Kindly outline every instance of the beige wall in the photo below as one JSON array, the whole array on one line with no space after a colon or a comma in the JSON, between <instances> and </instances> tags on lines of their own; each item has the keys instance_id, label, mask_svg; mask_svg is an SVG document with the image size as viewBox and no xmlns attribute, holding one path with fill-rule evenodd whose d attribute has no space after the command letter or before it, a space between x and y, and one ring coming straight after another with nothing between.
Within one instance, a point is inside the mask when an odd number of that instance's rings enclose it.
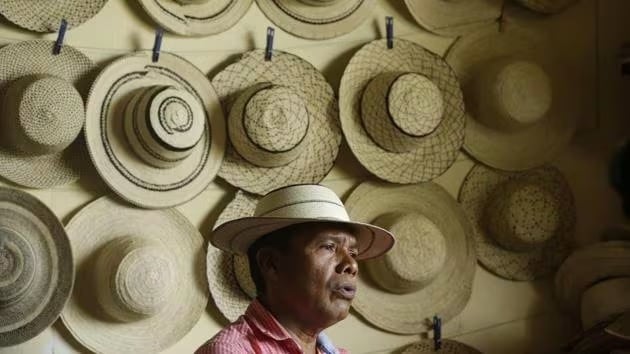
<instances>
[{"instance_id":1,"label":"beige wall","mask_svg":"<svg viewBox=\"0 0 630 354\"><path fill-rule=\"evenodd\" d=\"M630 13L627 0L602 0L600 13L616 21L603 21L607 40L600 40L601 50L599 79L605 88L598 92L596 62L596 0L583 0L576 6L555 18L542 18L513 7L508 8L508 21L522 21L548 32L569 66L576 71L575 83L584 90L576 98L576 104L582 104L579 134L575 144L558 159L557 163L566 173L576 197L579 221L577 239L580 244L592 242L605 225L621 219L619 202L606 183L606 162L614 142L620 135L618 128L623 115L628 116L628 109L621 106L624 101L618 94L623 89L627 93L628 79L621 81L615 74L615 61L612 56L620 40L630 38L630 33L612 33L620 27L622 15ZM552 278L530 283L501 280L478 267L471 301L461 315L444 326L445 335L468 343L487 353L554 353L576 330L574 321L558 312L553 299ZM416 26L400 0L374 0L379 3L373 16L355 31L340 38L318 42L299 39L276 29L276 48L302 56L321 70L336 90L344 67L354 52L365 43L383 35L384 15L394 15L396 35L413 40L438 53L442 53L452 44L452 39L438 37L425 32ZM110 0L101 13L89 22L67 34L66 42L81 49L99 64L130 51L151 48L153 41L153 23L134 0ZM264 46L265 30L270 23L254 5L236 27L220 35L204 38L182 38L166 35L162 50L178 53L212 75L236 58L239 53ZM375 329L353 313L348 319L328 330L335 342L355 353L389 352L419 338L419 336L398 336ZM76 184L43 191L30 191L51 207L64 222L81 207L108 191L104 183L93 173ZM207 236L219 212L229 201L234 190L224 182L218 181L195 199L179 208ZM344 145L335 168L323 182L344 197L362 180L369 177ZM218 331L226 323L211 303L196 327L166 353L189 353ZM47 331L30 344L0 351L33 353L39 345L43 353L72 353L85 351L69 337L59 321L51 331ZM455 196L463 178L473 164L463 153L453 167L437 180ZM39 36L0 22L0 42L8 43ZM599 93L602 105L598 114L597 97Z\"/></svg>"}]
</instances>

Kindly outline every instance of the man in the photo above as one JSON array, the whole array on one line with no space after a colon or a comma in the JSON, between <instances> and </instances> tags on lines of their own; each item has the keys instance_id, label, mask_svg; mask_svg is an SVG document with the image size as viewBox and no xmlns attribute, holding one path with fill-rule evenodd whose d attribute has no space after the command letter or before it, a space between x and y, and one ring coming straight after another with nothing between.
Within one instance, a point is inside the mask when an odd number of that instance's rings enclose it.
<instances>
[{"instance_id":1,"label":"man","mask_svg":"<svg viewBox=\"0 0 630 354\"><path fill-rule=\"evenodd\" d=\"M346 353L336 349L322 331L347 317L353 299L356 293L357 260L376 257L386 252L393 246L394 238L389 232L376 226L350 221L343 205L334 192L320 185L298 185L279 189L264 196L258 203L254 217L238 219L219 226L212 234L212 244L224 250L247 255L250 262L250 271L256 287L258 296L239 319L224 329L198 350L196 354L221 353Z\"/></svg>"}]
</instances>

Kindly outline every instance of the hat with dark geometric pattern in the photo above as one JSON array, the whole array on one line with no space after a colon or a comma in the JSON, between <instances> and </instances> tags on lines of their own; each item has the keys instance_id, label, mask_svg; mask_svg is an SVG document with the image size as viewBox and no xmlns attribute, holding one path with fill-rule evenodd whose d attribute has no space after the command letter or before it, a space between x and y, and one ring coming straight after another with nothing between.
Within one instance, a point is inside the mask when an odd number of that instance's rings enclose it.
<instances>
[{"instance_id":1,"label":"hat with dark geometric pattern","mask_svg":"<svg viewBox=\"0 0 630 354\"><path fill-rule=\"evenodd\" d=\"M401 354L431 354L436 352L450 354L481 354L480 351L461 342L456 341L447 339L443 339L441 343L441 347L438 352L435 348L434 342L431 340L423 340L412 344L407 347Z\"/></svg>"},{"instance_id":2,"label":"hat with dark geometric pattern","mask_svg":"<svg viewBox=\"0 0 630 354\"><path fill-rule=\"evenodd\" d=\"M15 0L4 0L0 2L0 13L9 21L19 26L32 31L41 32L56 32L60 25L62 18L67 21L69 28L73 28L78 26L95 16L102 8L106 4L107 0L39 0L35 1Z\"/></svg>"}]
</instances>

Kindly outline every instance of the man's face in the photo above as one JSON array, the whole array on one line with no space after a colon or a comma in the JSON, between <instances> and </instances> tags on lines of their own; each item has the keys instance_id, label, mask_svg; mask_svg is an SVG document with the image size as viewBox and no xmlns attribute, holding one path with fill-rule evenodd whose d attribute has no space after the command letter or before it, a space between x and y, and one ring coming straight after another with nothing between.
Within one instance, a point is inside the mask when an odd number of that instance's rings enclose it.
<instances>
[{"instance_id":1,"label":"man's face","mask_svg":"<svg viewBox=\"0 0 630 354\"><path fill-rule=\"evenodd\" d=\"M273 294L278 294L286 305L288 310L299 316L300 320L311 321L310 325L315 326L327 327L343 319L348 315L352 300L355 296L358 271L358 266L355 258L358 253L356 238L349 229L334 224L318 223L311 223L298 226L294 231L289 241L289 246L286 252L279 252L277 256L277 277L273 277L276 284L268 284L276 288Z\"/></svg>"}]
</instances>

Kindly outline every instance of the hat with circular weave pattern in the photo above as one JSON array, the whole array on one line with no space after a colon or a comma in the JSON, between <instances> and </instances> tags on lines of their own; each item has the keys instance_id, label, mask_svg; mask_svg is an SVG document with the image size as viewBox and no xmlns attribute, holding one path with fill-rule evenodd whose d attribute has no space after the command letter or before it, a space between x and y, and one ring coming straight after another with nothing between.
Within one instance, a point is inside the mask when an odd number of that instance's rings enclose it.
<instances>
[{"instance_id":1,"label":"hat with circular weave pattern","mask_svg":"<svg viewBox=\"0 0 630 354\"><path fill-rule=\"evenodd\" d=\"M38 32L56 32L60 25L62 19L66 20L70 28L76 27L90 19L98 13L107 2L109 0L37 0L33 1L21 0L4 0L0 2L0 14L13 23L26 29Z\"/></svg>"}]
</instances>

